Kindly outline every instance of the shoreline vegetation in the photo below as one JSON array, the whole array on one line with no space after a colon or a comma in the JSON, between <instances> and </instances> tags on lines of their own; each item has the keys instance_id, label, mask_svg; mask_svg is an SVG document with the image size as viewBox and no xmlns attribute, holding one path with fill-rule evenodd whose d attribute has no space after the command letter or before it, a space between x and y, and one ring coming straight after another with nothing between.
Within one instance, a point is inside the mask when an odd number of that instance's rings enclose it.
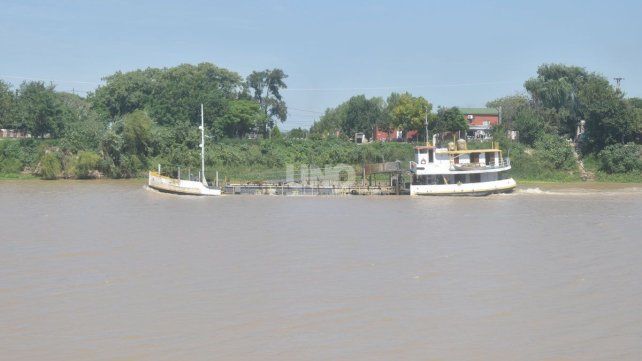
<instances>
[{"instance_id":1,"label":"shoreline vegetation","mask_svg":"<svg viewBox=\"0 0 642 361\"><path fill-rule=\"evenodd\" d=\"M244 78L232 71L207 63L195 65L185 64L170 68L150 68L106 76L105 83L85 97L55 90L55 86L35 81L24 82L16 89L0 80L0 127L27 137L23 139L0 138L0 179L57 179L132 178L143 177L160 163L164 173L176 176L179 166L184 176L192 170L197 173L200 165L198 128L200 103L205 109L207 179L212 180L217 170L221 182L260 182L285 179L286 165L321 167L346 164L356 167L358 177L364 164L401 161L404 169L413 157L413 147L426 139L425 121L430 135L441 134L439 142L442 146L456 134L465 134L469 124L457 107L434 107L427 99L407 93L392 93L387 98L356 95L334 108L329 108L309 129L295 128L283 133L277 125L287 122L288 108L281 93L286 87L287 76L280 68L255 71ZM544 63L537 71L537 75L524 83L525 92L489 101L486 106L501 110L502 122L491 130L492 138L510 159L513 167L511 174L518 182L582 182L641 183L642 98L631 98L611 85L605 77L576 66ZM373 142L358 145L352 140L357 132L372 140L376 129L387 132L398 131L415 136L407 142ZM470 141L469 148L488 147L488 142ZM508 134L518 134L517 139L510 139Z\"/></svg>"},{"instance_id":2,"label":"shoreline vegetation","mask_svg":"<svg viewBox=\"0 0 642 361\"><path fill-rule=\"evenodd\" d=\"M285 178L287 163L297 167L303 165L317 166L322 168L326 165L347 164L355 167L358 175L363 164L400 160L403 168L413 157L413 147L419 144L405 143L372 143L359 145L347 140L339 139L328 139L324 140L279 138L268 140L227 140L209 147L206 157L208 179L214 179L217 170L221 182L252 183ZM585 162L585 170L593 174L591 179L583 180L577 164L571 160L565 169L556 169L554 165L546 162L547 154L541 149L523 148L508 148L513 168L510 172L511 176L520 183L642 183L642 174L633 172L609 174L600 170L594 161ZM18 145L15 154L20 154L26 163L32 158L35 163L27 164L26 171L16 164L13 172L0 171L0 179L7 180L39 179L44 178L36 172L41 158L37 153L60 147L55 140L10 140L0 140L0 149ZM71 153L61 155L58 179L90 179L111 178L98 173L90 174L92 167L99 161L97 157L80 156ZM167 164L161 156L148 159L147 169L155 169L159 162L164 170L176 176L177 167ZM181 165L182 172L184 176L192 169L198 170L198 163ZM146 169L127 177L114 178L146 178ZM198 158L198 151L186 151L193 160ZM485 143L470 143L474 147L487 147ZM82 162L90 162L88 167Z\"/></svg>"}]
</instances>

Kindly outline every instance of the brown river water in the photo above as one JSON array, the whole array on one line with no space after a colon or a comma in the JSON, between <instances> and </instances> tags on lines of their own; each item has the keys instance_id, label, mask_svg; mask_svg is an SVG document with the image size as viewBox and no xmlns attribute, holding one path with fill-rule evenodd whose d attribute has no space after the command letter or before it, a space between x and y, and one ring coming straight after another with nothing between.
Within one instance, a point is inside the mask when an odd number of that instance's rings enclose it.
<instances>
[{"instance_id":1,"label":"brown river water","mask_svg":"<svg viewBox=\"0 0 642 361\"><path fill-rule=\"evenodd\" d=\"M465 198L357 197L228 196L217 198L180 197L146 190L140 181L90 181L86 182L4 181L0 183L0 360L502 360L642 360L642 186L523 186L514 194Z\"/></svg>"}]
</instances>

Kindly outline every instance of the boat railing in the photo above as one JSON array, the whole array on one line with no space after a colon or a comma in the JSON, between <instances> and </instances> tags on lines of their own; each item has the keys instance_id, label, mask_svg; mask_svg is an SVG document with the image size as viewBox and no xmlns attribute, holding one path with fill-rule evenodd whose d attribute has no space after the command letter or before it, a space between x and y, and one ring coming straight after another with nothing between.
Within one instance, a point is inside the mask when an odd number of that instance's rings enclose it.
<instances>
[{"instance_id":1,"label":"boat railing","mask_svg":"<svg viewBox=\"0 0 642 361\"><path fill-rule=\"evenodd\" d=\"M511 166L509 157L504 159L500 159L496 162L493 162L489 164L483 163L461 163L457 164L451 161L451 169L454 170L464 171L479 170L496 169L501 168L505 168Z\"/></svg>"}]
</instances>

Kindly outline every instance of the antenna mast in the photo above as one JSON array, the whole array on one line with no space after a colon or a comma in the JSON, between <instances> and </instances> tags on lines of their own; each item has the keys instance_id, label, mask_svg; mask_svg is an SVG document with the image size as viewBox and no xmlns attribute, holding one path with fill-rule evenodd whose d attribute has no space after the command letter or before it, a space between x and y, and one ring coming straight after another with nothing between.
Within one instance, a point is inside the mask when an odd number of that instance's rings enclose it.
<instances>
[{"instance_id":1,"label":"antenna mast","mask_svg":"<svg viewBox=\"0 0 642 361\"><path fill-rule=\"evenodd\" d=\"M201 131L201 142L200 146L201 150L201 180L204 185L208 185L207 184L205 176L204 157L205 150L204 149L204 114L203 105L201 102L201 125L199 128Z\"/></svg>"}]
</instances>

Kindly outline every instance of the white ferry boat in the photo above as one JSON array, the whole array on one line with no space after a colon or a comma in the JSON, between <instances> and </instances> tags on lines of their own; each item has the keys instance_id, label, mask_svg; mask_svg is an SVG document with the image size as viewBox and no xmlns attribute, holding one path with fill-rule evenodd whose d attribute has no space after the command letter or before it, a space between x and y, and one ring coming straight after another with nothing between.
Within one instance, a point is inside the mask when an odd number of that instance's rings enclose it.
<instances>
[{"instance_id":1,"label":"white ferry boat","mask_svg":"<svg viewBox=\"0 0 642 361\"><path fill-rule=\"evenodd\" d=\"M411 162L410 167L412 175L412 181L410 188L410 195L486 195L494 193L511 192L516 186L516 182L506 174L511 169L510 160L502 158L502 152L495 143L490 149L468 149L465 140L461 139L456 142L450 142L447 148L438 148L430 145L415 147L415 161Z\"/></svg>"},{"instance_id":2,"label":"white ferry boat","mask_svg":"<svg viewBox=\"0 0 642 361\"><path fill-rule=\"evenodd\" d=\"M201 151L201 170L199 174L198 180L186 180L180 179L180 169L179 172L179 178L173 178L161 175L160 164L157 172L153 171L149 171L148 178L148 186L153 189L164 192L187 195L194 195L217 196L221 196L221 189L217 188L209 188L205 175L204 159L205 147L204 122L203 106L201 103L201 126L198 127L201 132L201 141L200 145Z\"/></svg>"}]
</instances>

